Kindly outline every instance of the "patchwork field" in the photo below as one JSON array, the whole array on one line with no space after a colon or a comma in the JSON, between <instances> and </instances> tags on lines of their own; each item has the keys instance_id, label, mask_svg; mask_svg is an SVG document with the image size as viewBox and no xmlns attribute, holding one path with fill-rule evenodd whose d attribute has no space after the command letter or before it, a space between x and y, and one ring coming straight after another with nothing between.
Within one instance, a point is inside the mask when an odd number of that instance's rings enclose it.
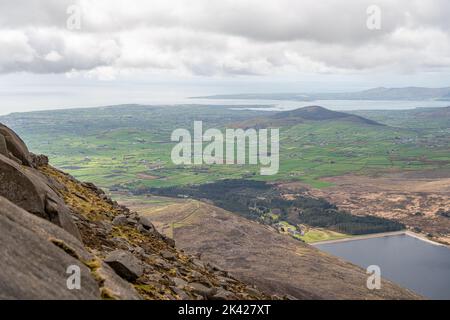
<instances>
[{"instance_id":1,"label":"patchwork field","mask_svg":"<svg viewBox=\"0 0 450 320\"><path fill-rule=\"evenodd\" d=\"M112 107L21 113L0 117L0 121L15 129L25 140L33 152L49 155L51 163L83 181L91 181L117 195L142 194L175 187L182 190L225 180L267 182L297 188L296 192L315 198L323 198L338 206L340 213L330 207L340 222L332 224L333 216L326 217L328 203L308 208L308 217L288 207L283 209L286 217L280 220L278 215L271 212L276 206L268 205L269 212L258 215L257 220L290 234L295 238L309 242L337 239L353 234L392 231L402 229L401 224L442 242L449 241L450 220L446 215L450 210L448 188L450 173L450 108L420 109L401 111L356 111L351 114L332 111L319 107L310 107L279 113L264 110L264 106L250 110L241 107L194 105L168 106L149 106L128 105ZM172 149L176 143L170 140L171 132L178 128L193 129L193 122L203 120L203 128L234 128L249 125L259 128L275 126L280 128L280 171L274 176L260 176L258 165L207 165L193 166L173 164L170 157ZM238 195L228 194L228 203L220 203L221 207L236 213L243 213L252 206L242 201L242 209L231 210ZM187 225L197 214L193 208L191 216L173 220L168 232L174 234L178 227ZM397 222L390 224L389 220L349 219L345 211L358 216L366 215L391 219ZM152 208L160 203L153 203L154 199L146 199L146 206ZM435 176L419 178L425 172L433 172ZM299 206L308 199L296 200ZM386 178L387 172L395 175ZM395 173L404 178L396 179Z\"/></svg>"},{"instance_id":2,"label":"patchwork field","mask_svg":"<svg viewBox=\"0 0 450 320\"><path fill-rule=\"evenodd\" d=\"M333 181L321 179L350 173L369 174L383 170L424 170L433 169L450 170L450 118L444 114L435 118L433 109L423 109L419 115L415 112L379 111L366 112L362 115L389 125L374 125L369 121L357 121L353 118L344 118L313 120L299 118L293 123L278 119L276 124L280 125L280 170L276 176L259 176L259 166L216 165L190 166L177 166L172 163L170 155L175 142L170 141L171 132L178 128L192 129L194 120L203 120L205 129L211 127L222 129L247 121L275 116L274 112L260 110L248 110L223 106L175 106L165 107L132 105L115 107L15 114L0 117L0 121L12 127L25 139L32 151L49 155L52 163L84 181L91 181L105 188L120 189L137 189L143 187L162 187L204 183L224 179L251 179L273 181L299 181L318 188L331 186Z\"/></svg>"}]
</instances>

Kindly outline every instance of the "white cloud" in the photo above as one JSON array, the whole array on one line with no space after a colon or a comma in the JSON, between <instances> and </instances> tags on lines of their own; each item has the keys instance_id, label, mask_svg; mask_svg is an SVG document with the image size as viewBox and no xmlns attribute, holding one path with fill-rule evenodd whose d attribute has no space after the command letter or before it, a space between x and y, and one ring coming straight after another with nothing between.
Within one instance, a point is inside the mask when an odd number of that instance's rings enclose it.
<instances>
[{"instance_id":1,"label":"white cloud","mask_svg":"<svg viewBox=\"0 0 450 320\"><path fill-rule=\"evenodd\" d=\"M256 75L304 72L327 73L369 72L377 69L404 72L419 72L450 67L450 21L446 15L450 10L450 4L445 0L400 0L396 1L374 0L264 0L81 0L18 0L0 2L0 73L24 71L35 73L79 73L110 80L120 73L141 70L210 76L215 75ZM379 5L382 10L382 30L372 32L366 28L366 8L372 4ZM66 30L67 7L75 3L80 6L82 14L81 31Z\"/></svg>"}]
</instances>

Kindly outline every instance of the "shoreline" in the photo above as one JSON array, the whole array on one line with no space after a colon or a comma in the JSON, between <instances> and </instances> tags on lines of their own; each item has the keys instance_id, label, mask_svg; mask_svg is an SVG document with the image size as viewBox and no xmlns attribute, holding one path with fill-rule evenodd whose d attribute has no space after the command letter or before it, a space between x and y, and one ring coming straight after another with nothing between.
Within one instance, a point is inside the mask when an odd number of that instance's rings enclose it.
<instances>
[{"instance_id":1,"label":"shoreline","mask_svg":"<svg viewBox=\"0 0 450 320\"><path fill-rule=\"evenodd\" d=\"M433 241L419 234L406 230L401 230L403 231L398 231L381 233L371 234L352 237L341 239L313 242L315 243L308 243L313 246L326 244L330 244L337 243L353 241L370 239L388 237L392 236L407 235L434 245L443 246L449 248L449 246Z\"/></svg>"}]
</instances>

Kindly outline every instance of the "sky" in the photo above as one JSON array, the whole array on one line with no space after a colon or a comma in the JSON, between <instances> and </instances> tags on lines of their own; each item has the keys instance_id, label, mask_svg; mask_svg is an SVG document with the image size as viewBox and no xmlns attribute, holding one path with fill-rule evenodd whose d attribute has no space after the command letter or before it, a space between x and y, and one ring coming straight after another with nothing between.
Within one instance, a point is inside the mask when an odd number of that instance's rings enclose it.
<instances>
[{"instance_id":1,"label":"sky","mask_svg":"<svg viewBox=\"0 0 450 320\"><path fill-rule=\"evenodd\" d=\"M0 0L0 113L81 106L93 106L130 103L151 103L178 102L190 96L233 93L284 92L332 92L355 91L379 86L392 87L414 86L447 87L450 83L450 1L443 0L188 0Z\"/></svg>"}]
</instances>

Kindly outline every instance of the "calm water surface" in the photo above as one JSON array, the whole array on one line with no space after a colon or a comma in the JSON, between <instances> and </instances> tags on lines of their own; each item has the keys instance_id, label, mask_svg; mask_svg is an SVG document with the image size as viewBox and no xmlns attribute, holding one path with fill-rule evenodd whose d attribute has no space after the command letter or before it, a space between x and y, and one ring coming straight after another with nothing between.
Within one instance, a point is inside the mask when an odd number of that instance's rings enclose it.
<instances>
[{"instance_id":1,"label":"calm water surface","mask_svg":"<svg viewBox=\"0 0 450 320\"><path fill-rule=\"evenodd\" d=\"M447 247L435 245L408 235L397 235L385 237L316 245L318 248L331 254L342 258L366 269L370 265L378 265L381 269L382 276L402 286L410 289L428 298L435 299L450 299L450 249Z\"/></svg>"}]
</instances>

